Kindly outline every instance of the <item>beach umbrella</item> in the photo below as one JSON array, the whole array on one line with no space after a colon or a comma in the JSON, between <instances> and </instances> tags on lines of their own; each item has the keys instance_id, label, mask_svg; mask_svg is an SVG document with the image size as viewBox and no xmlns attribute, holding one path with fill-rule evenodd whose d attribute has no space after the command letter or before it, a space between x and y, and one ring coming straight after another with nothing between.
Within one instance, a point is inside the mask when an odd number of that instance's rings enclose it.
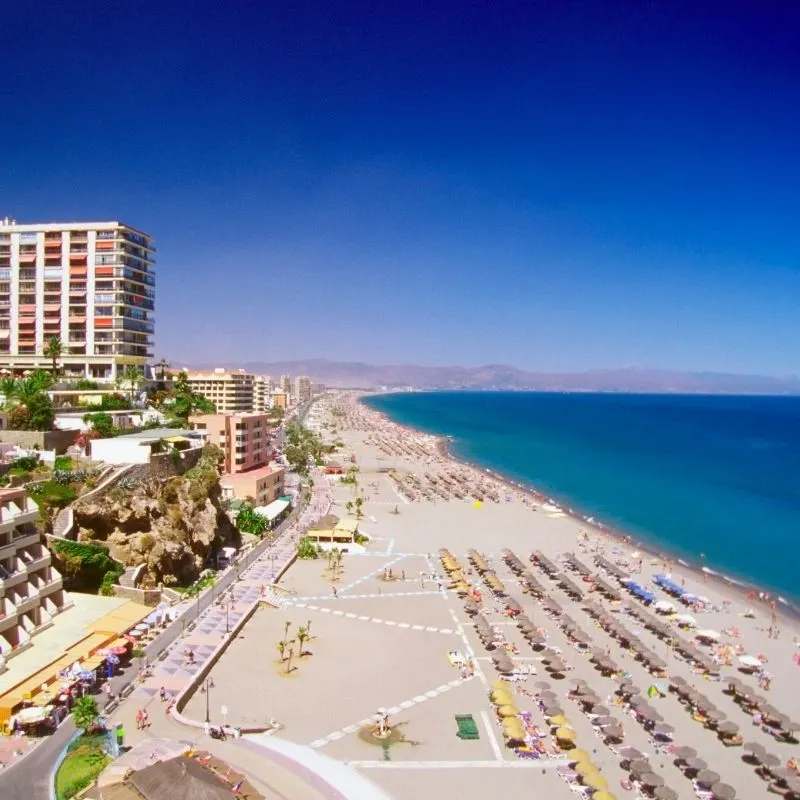
<instances>
[{"instance_id":1,"label":"beach umbrella","mask_svg":"<svg viewBox=\"0 0 800 800\"><path fill-rule=\"evenodd\" d=\"M558 728L555 732L556 739L567 742L571 742L575 740L576 736L575 731L568 727L563 726Z\"/></svg>"},{"instance_id":2,"label":"beach umbrella","mask_svg":"<svg viewBox=\"0 0 800 800\"><path fill-rule=\"evenodd\" d=\"M502 718L516 717L519 713L519 710L512 705L502 705L497 710L497 714Z\"/></svg>"},{"instance_id":3,"label":"beach umbrella","mask_svg":"<svg viewBox=\"0 0 800 800\"><path fill-rule=\"evenodd\" d=\"M569 725L569 721L563 714L559 714L549 719L549 724L557 726L564 726Z\"/></svg>"},{"instance_id":4,"label":"beach umbrella","mask_svg":"<svg viewBox=\"0 0 800 800\"><path fill-rule=\"evenodd\" d=\"M653 794L656 800L678 800L678 794L672 789L665 786L655 787Z\"/></svg>"},{"instance_id":5,"label":"beach umbrella","mask_svg":"<svg viewBox=\"0 0 800 800\"><path fill-rule=\"evenodd\" d=\"M717 800L735 800L736 796L736 791L731 785L719 782L711 785L711 792Z\"/></svg>"},{"instance_id":6,"label":"beach umbrella","mask_svg":"<svg viewBox=\"0 0 800 800\"><path fill-rule=\"evenodd\" d=\"M616 800L616 796L604 790L593 794L592 800Z\"/></svg>"},{"instance_id":7,"label":"beach umbrella","mask_svg":"<svg viewBox=\"0 0 800 800\"><path fill-rule=\"evenodd\" d=\"M779 757L773 754L764 752L759 758L761 765L768 769L773 769L780 766L781 762Z\"/></svg>"},{"instance_id":8,"label":"beach umbrella","mask_svg":"<svg viewBox=\"0 0 800 800\"><path fill-rule=\"evenodd\" d=\"M597 704L592 706L591 714L600 715L609 715L610 711L607 707L601 704Z\"/></svg>"},{"instance_id":9,"label":"beach umbrella","mask_svg":"<svg viewBox=\"0 0 800 800\"><path fill-rule=\"evenodd\" d=\"M693 748L686 746L680 746L674 749L672 755L679 759L684 760L696 757L697 753Z\"/></svg>"},{"instance_id":10,"label":"beach umbrella","mask_svg":"<svg viewBox=\"0 0 800 800\"><path fill-rule=\"evenodd\" d=\"M547 705L556 705L556 701L559 699L556 693L550 690L543 690L539 695L539 699L543 701Z\"/></svg>"},{"instance_id":11,"label":"beach umbrella","mask_svg":"<svg viewBox=\"0 0 800 800\"><path fill-rule=\"evenodd\" d=\"M707 709L706 714L709 719L716 723L720 723L727 719L725 714L717 709Z\"/></svg>"},{"instance_id":12,"label":"beach umbrella","mask_svg":"<svg viewBox=\"0 0 800 800\"><path fill-rule=\"evenodd\" d=\"M699 772L706 769L708 765L703 759L697 758L691 758L685 760L685 767L687 771L692 771Z\"/></svg>"},{"instance_id":13,"label":"beach umbrella","mask_svg":"<svg viewBox=\"0 0 800 800\"><path fill-rule=\"evenodd\" d=\"M717 730L722 734L731 736L737 734L739 730L738 726L734 723L730 721L726 721L719 724Z\"/></svg>"},{"instance_id":14,"label":"beach umbrella","mask_svg":"<svg viewBox=\"0 0 800 800\"><path fill-rule=\"evenodd\" d=\"M559 716L563 714L563 710L557 706L547 706L544 712L545 716L549 718Z\"/></svg>"},{"instance_id":15,"label":"beach umbrella","mask_svg":"<svg viewBox=\"0 0 800 800\"><path fill-rule=\"evenodd\" d=\"M674 728L668 724L660 723L655 725L653 729L653 733L659 735L664 736L668 736L674 733Z\"/></svg>"},{"instance_id":16,"label":"beach umbrella","mask_svg":"<svg viewBox=\"0 0 800 800\"><path fill-rule=\"evenodd\" d=\"M585 776L596 773L600 770L596 765L589 761L585 761L577 764L574 768L574 770L577 774Z\"/></svg>"},{"instance_id":17,"label":"beach umbrella","mask_svg":"<svg viewBox=\"0 0 800 800\"><path fill-rule=\"evenodd\" d=\"M606 715L596 717L596 718L592 720L592 724L596 726L601 728L616 724L617 720L613 717Z\"/></svg>"},{"instance_id":18,"label":"beach umbrella","mask_svg":"<svg viewBox=\"0 0 800 800\"><path fill-rule=\"evenodd\" d=\"M618 724L614 724L609 726L605 728L603 732L606 737L610 739L620 739L623 737L624 733L622 726Z\"/></svg>"},{"instance_id":19,"label":"beach umbrella","mask_svg":"<svg viewBox=\"0 0 800 800\"><path fill-rule=\"evenodd\" d=\"M598 773L593 773L582 778L582 783L589 788L599 790L604 790L608 788L608 782L605 777Z\"/></svg>"},{"instance_id":20,"label":"beach umbrella","mask_svg":"<svg viewBox=\"0 0 800 800\"><path fill-rule=\"evenodd\" d=\"M628 771L633 774L638 776L644 774L651 772L651 767L648 761L644 759L631 760L628 766Z\"/></svg>"},{"instance_id":21,"label":"beach umbrella","mask_svg":"<svg viewBox=\"0 0 800 800\"><path fill-rule=\"evenodd\" d=\"M646 773L640 776L640 779L643 784L649 787L653 787L653 788L664 785L664 781L663 777L654 773L650 772L651 773Z\"/></svg>"},{"instance_id":22,"label":"beach umbrella","mask_svg":"<svg viewBox=\"0 0 800 800\"><path fill-rule=\"evenodd\" d=\"M635 748L631 747L626 747L621 754L624 762L625 761L633 762L637 760L644 760L644 755L639 751Z\"/></svg>"},{"instance_id":23,"label":"beach umbrella","mask_svg":"<svg viewBox=\"0 0 800 800\"><path fill-rule=\"evenodd\" d=\"M546 690L551 688L551 684L549 682L545 681L539 681L534 684L536 688Z\"/></svg>"},{"instance_id":24,"label":"beach umbrella","mask_svg":"<svg viewBox=\"0 0 800 800\"><path fill-rule=\"evenodd\" d=\"M759 743L749 742L744 744L743 749L746 752L752 753L754 756L759 757L765 755L766 751L765 747Z\"/></svg>"},{"instance_id":25,"label":"beach umbrella","mask_svg":"<svg viewBox=\"0 0 800 800\"><path fill-rule=\"evenodd\" d=\"M720 781L720 775L711 770L705 769L697 773L696 779L699 784L707 788Z\"/></svg>"},{"instance_id":26,"label":"beach umbrella","mask_svg":"<svg viewBox=\"0 0 800 800\"><path fill-rule=\"evenodd\" d=\"M569 751L568 756L571 763L586 761L590 760L591 756L586 750L576 748Z\"/></svg>"}]
</instances>

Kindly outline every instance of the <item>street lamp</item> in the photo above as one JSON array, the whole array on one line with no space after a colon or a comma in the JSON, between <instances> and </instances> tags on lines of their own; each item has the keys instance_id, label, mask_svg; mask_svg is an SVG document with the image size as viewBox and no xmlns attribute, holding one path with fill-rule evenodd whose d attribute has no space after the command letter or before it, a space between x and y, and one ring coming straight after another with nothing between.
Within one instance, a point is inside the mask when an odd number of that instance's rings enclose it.
<instances>
[{"instance_id":1,"label":"street lamp","mask_svg":"<svg viewBox=\"0 0 800 800\"><path fill-rule=\"evenodd\" d=\"M203 683L200 691L206 695L206 711L205 722L210 724L210 707L209 703L210 697L210 690L216 687L212 678L208 678Z\"/></svg>"},{"instance_id":2,"label":"street lamp","mask_svg":"<svg viewBox=\"0 0 800 800\"><path fill-rule=\"evenodd\" d=\"M232 598L230 601L226 602L225 608L226 610L226 634L230 634L229 623L229 612L230 606L233 601L232 602Z\"/></svg>"}]
</instances>

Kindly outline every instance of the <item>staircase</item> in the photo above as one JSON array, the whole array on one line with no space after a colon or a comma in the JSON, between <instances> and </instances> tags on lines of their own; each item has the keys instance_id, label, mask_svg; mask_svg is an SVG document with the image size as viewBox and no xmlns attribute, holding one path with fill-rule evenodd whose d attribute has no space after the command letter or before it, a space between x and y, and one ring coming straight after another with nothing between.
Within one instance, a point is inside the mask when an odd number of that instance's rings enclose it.
<instances>
[{"instance_id":1,"label":"staircase","mask_svg":"<svg viewBox=\"0 0 800 800\"><path fill-rule=\"evenodd\" d=\"M74 515L71 507L67 507L60 510L56 516L53 525L53 537L63 539L75 539L74 522Z\"/></svg>"},{"instance_id":2,"label":"staircase","mask_svg":"<svg viewBox=\"0 0 800 800\"><path fill-rule=\"evenodd\" d=\"M131 588L136 588L142 571L144 570L146 565L141 564L133 567L127 567L124 572L119 578L117 583L121 586Z\"/></svg>"}]
</instances>

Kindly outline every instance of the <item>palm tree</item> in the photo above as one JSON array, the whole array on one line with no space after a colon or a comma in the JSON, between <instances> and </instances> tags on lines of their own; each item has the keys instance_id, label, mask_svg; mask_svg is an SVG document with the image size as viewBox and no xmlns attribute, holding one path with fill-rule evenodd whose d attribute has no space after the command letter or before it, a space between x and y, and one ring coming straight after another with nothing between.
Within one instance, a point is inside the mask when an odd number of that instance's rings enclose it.
<instances>
[{"instance_id":1,"label":"palm tree","mask_svg":"<svg viewBox=\"0 0 800 800\"><path fill-rule=\"evenodd\" d=\"M296 634L296 638L298 642L299 646L299 655L301 659L304 654L303 646L305 642L309 639L309 635L307 629L303 626L299 626Z\"/></svg>"},{"instance_id":2,"label":"palm tree","mask_svg":"<svg viewBox=\"0 0 800 800\"><path fill-rule=\"evenodd\" d=\"M287 665L286 670L287 674L290 673L291 669L291 664L293 653L293 646L289 646L288 650L288 654Z\"/></svg>"},{"instance_id":3,"label":"palm tree","mask_svg":"<svg viewBox=\"0 0 800 800\"><path fill-rule=\"evenodd\" d=\"M121 384L129 387L129 399L131 403L133 403L136 390L139 386L143 377L140 369L134 365L125 365L121 378Z\"/></svg>"},{"instance_id":4,"label":"palm tree","mask_svg":"<svg viewBox=\"0 0 800 800\"><path fill-rule=\"evenodd\" d=\"M312 621L308 619L306 626L305 625L309 641L313 638L310 631L311 631L311 627Z\"/></svg>"},{"instance_id":5,"label":"palm tree","mask_svg":"<svg viewBox=\"0 0 800 800\"><path fill-rule=\"evenodd\" d=\"M288 636L289 629L291 625L291 622L287 621L285 624L284 641L287 643L294 640L290 640L287 638Z\"/></svg>"},{"instance_id":6,"label":"palm tree","mask_svg":"<svg viewBox=\"0 0 800 800\"><path fill-rule=\"evenodd\" d=\"M82 730L85 734L91 731L97 723L99 716L99 712L95 698L90 696L85 696L77 699L73 707L73 720L76 726Z\"/></svg>"},{"instance_id":7,"label":"palm tree","mask_svg":"<svg viewBox=\"0 0 800 800\"><path fill-rule=\"evenodd\" d=\"M280 656L280 661L283 662L285 657L286 645L286 641L279 641L277 644L277 648L279 652Z\"/></svg>"},{"instance_id":8,"label":"palm tree","mask_svg":"<svg viewBox=\"0 0 800 800\"><path fill-rule=\"evenodd\" d=\"M363 498L359 496L360 497L356 497L354 502L356 510L356 515L359 519L363 516L362 507L364 502Z\"/></svg>"},{"instance_id":9,"label":"palm tree","mask_svg":"<svg viewBox=\"0 0 800 800\"><path fill-rule=\"evenodd\" d=\"M349 515L353 510L353 502L349 500L345 503L345 508Z\"/></svg>"},{"instance_id":10,"label":"palm tree","mask_svg":"<svg viewBox=\"0 0 800 800\"><path fill-rule=\"evenodd\" d=\"M16 395L17 380L9 375L0 379L0 392L4 397L4 406L6 409L13 405Z\"/></svg>"},{"instance_id":11,"label":"palm tree","mask_svg":"<svg viewBox=\"0 0 800 800\"><path fill-rule=\"evenodd\" d=\"M44 356L51 359L52 363L52 373L55 378L60 372L58 361L63 353L63 344L61 338L58 336L53 336L48 339L43 352Z\"/></svg>"}]
</instances>

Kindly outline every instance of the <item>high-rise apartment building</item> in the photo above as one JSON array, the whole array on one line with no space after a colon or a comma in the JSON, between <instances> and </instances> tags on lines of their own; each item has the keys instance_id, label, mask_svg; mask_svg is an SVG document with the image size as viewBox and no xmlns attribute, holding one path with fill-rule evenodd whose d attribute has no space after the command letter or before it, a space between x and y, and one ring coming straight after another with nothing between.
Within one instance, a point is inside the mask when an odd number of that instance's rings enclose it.
<instances>
[{"instance_id":1,"label":"high-rise apartment building","mask_svg":"<svg viewBox=\"0 0 800 800\"><path fill-rule=\"evenodd\" d=\"M295 380L295 398L298 403L302 403L311 399L311 379L307 376L298 376Z\"/></svg>"},{"instance_id":2,"label":"high-rise apartment building","mask_svg":"<svg viewBox=\"0 0 800 800\"><path fill-rule=\"evenodd\" d=\"M49 623L53 617L69 604L63 588L61 575L51 565L50 551L44 546L38 525L40 518L38 505L27 496L24 488L0 489L0 654L7 658L14 655L30 641L31 637Z\"/></svg>"},{"instance_id":3,"label":"high-rise apartment building","mask_svg":"<svg viewBox=\"0 0 800 800\"><path fill-rule=\"evenodd\" d=\"M62 353L58 361L63 375L68 378L88 378L111 381L129 364L142 367L152 358L155 302L154 246L151 236L120 222L21 224L7 218L0 220L0 366L15 372L52 366L52 359L44 355L44 349L51 338L58 337L62 344Z\"/></svg>"},{"instance_id":4,"label":"high-rise apartment building","mask_svg":"<svg viewBox=\"0 0 800 800\"><path fill-rule=\"evenodd\" d=\"M254 405L253 410L257 412L261 412L265 410L269 407L271 379L267 376L257 374L254 378Z\"/></svg>"},{"instance_id":5,"label":"high-rise apartment building","mask_svg":"<svg viewBox=\"0 0 800 800\"><path fill-rule=\"evenodd\" d=\"M290 375L281 375L280 380L280 389L289 399L292 395L292 380Z\"/></svg>"},{"instance_id":6,"label":"high-rise apartment building","mask_svg":"<svg viewBox=\"0 0 800 800\"><path fill-rule=\"evenodd\" d=\"M225 455L225 473L238 473L266 465L271 458L270 439L271 431L268 414L254 412L233 414L199 414L190 416L189 422L193 430L205 432L205 441L221 448Z\"/></svg>"},{"instance_id":7,"label":"high-rise apartment building","mask_svg":"<svg viewBox=\"0 0 800 800\"><path fill-rule=\"evenodd\" d=\"M212 371L187 371L186 376L192 391L204 397L214 403L217 412L221 414L231 414L256 411L255 402L255 376L243 370L235 370L229 371L223 368L218 368Z\"/></svg>"}]
</instances>

